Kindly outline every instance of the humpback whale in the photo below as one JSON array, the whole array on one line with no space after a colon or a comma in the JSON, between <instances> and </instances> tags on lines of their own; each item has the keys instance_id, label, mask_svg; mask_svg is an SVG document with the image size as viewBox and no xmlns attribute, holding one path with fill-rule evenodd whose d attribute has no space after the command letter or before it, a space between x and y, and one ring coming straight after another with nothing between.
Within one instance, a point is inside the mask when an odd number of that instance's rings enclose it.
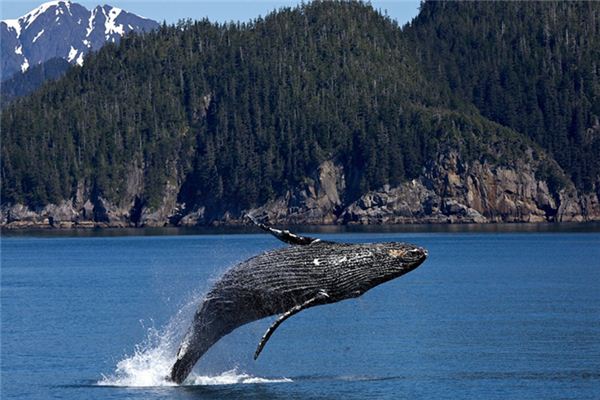
<instances>
[{"instance_id":1,"label":"humpback whale","mask_svg":"<svg viewBox=\"0 0 600 400\"><path fill-rule=\"evenodd\" d=\"M173 382L182 383L205 352L221 338L244 324L274 315L280 316L268 329L260 341L254 355L256 359L275 330L287 319L301 311L311 307L338 302L345 299L356 298L375 286L405 274L417 268L427 257L427 250L410 244L397 242L360 244L338 243L297 235L286 230L276 229L259 222L250 217L255 224L291 246L269 251L249 259L226 271L207 293L196 311L193 321L179 348L176 361L172 368L170 378Z\"/></svg>"}]
</instances>

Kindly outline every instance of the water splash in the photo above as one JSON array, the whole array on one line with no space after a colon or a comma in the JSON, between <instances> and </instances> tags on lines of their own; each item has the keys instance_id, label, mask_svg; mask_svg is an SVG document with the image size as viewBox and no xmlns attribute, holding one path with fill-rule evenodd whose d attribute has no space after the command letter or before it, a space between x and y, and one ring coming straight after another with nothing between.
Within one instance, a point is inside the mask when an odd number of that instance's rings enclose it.
<instances>
[{"instance_id":1,"label":"water splash","mask_svg":"<svg viewBox=\"0 0 600 400\"><path fill-rule=\"evenodd\" d=\"M100 386L147 387L174 386L178 385L168 379L173 365L176 359L176 353L183 334L190 322L190 317L200 300L202 296L196 295L193 300L189 301L169 322L163 329L157 329L153 327L148 329L148 335L145 341L135 347L134 354L126 357L117 363L115 371L109 375L102 375L102 379L96 383ZM286 378L268 378L256 377L240 371L235 368L213 376L196 374L192 373L185 381L183 385L223 385L292 382Z\"/></svg>"},{"instance_id":2,"label":"water splash","mask_svg":"<svg viewBox=\"0 0 600 400\"><path fill-rule=\"evenodd\" d=\"M182 325L181 311L176 317L172 319L166 327L160 330L153 327L148 329L148 336L143 343L136 345L133 355L127 356L117 363L114 373L109 375L102 374L103 378L96 384L103 386L153 387L158 386L176 386L166 378L170 375L170 370L176 358L176 347L179 342L179 336L176 329Z\"/></svg>"},{"instance_id":3,"label":"water splash","mask_svg":"<svg viewBox=\"0 0 600 400\"><path fill-rule=\"evenodd\" d=\"M292 382L292 380L288 378L269 378L255 377L245 373L240 372L235 368L216 376L210 376L192 375L186 380L185 384L196 385L220 385L243 384L274 383Z\"/></svg>"}]
</instances>

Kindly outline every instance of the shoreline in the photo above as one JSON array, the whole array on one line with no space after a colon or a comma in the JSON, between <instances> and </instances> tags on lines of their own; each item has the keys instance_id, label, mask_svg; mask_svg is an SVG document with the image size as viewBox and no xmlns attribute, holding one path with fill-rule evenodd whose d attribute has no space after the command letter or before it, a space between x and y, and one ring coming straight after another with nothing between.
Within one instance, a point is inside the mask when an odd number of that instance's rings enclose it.
<instances>
[{"instance_id":1,"label":"shoreline","mask_svg":"<svg viewBox=\"0 0 600 400\"><path fill-rule=\"evenodd\" d=\"M304 224L279 226L297 232L320 234L360 233L472 233L566 233L583 233L600 232L600 221L586 221L584 222L527 222L451 223L385 224L357 225L308 225ZM0 226L0 237L4 238L11 237L43 236L52 237L100 237L123 236L152 236L223 235L258 234L264 233L252 225L222 225L212 226L179 227L175 226L153 227L92 227L80 228L32 227L8 228Z\"/></svg>"}]
</instances>

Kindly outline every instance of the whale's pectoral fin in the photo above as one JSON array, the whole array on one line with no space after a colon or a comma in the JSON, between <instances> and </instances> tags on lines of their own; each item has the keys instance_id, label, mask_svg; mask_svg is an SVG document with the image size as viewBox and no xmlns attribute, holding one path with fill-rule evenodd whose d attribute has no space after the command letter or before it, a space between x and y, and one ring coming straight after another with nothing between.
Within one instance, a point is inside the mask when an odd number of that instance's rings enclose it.
<instances>
[{"instance_id":1,"label":"whale's pectoral fin","mask_svg":"<svg viewBox=\"0 0 600 400\"><path fill-rule=\"evenodd\" d=\"M320 290L315 296L301 304L295 306L283 314L271 325L263 336L257 347L256 351L254 355L254 359L256 360L262 351L267 342L274 332L285 320L303 310L307 308L318 304L326 301L330 297L324 290Z\"/></svg>"},{"instance_id":2,"label":"whale's pectoral fin","mask_svg":"<svg viewBox=\"0 0 600 400\"><path fill-rule=\"evenodd\" d=\"M320 241L320 239L302 236L294 234L287 230L281 230L273 228L256 220L254 217L249 214L247 216L251 219L253 223L262 229L270 233L276 237L280 240L286 243L296 245L308 245L314 242Z\"/></svg>"}]
</instances>

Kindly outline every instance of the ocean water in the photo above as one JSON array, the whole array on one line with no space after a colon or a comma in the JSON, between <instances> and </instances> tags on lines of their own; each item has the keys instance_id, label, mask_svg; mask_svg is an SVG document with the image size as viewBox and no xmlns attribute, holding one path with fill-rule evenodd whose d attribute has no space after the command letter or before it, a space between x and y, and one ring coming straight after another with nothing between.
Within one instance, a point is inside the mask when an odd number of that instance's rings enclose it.
<instances>
[{"instance_id":1,"label":"ocean water","mask_svg":"<svg viewBox=\"0 0 600 400\"><path fill-rule=\"evenodd\" d=\"M174 386L165 380L181 338L203 293L224 270L257 253L283 245L264 234L228 234L174 235L132 236L46 237L22 235L1 239L1 399L386 399L504 399L509 398L600 399L600 233L595 229L580 232L510 232L460 232L436 231L327 233L313 234L329 240L352 242L406 241L428 248L430 257L421 267L405 276L375 288L358 299L312 308L292 317L279 327L256 362L252 358L257 343L274 318L248 324L222 339L199 362L184 386Z\"/></svg>"}]
</instances>

